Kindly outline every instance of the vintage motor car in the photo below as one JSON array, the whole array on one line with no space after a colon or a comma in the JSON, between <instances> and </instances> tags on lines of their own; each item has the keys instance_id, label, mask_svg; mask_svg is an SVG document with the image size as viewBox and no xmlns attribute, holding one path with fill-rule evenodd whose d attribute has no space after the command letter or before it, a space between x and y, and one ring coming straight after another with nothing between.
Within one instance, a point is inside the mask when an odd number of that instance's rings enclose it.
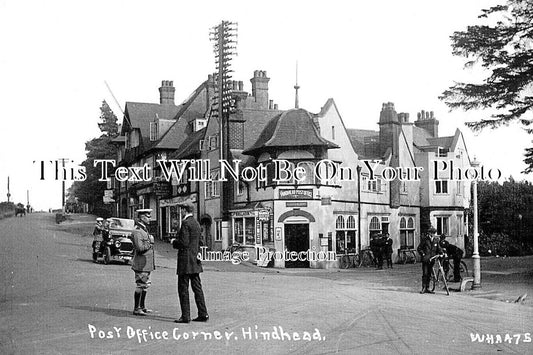
<instances>
[{"instance_id":1,"label":"vintage motor car","mask_svg":"<svg viewBox=\"0 0 533 355\"><path fill-rule=\"evenodd\" d=\"M135 224L134 220L129 219L115 218L114 217L109 219L106 227L102 234L103 234L102 238L95 239L93 243L93 251L92 258L94 262L97 262L99 257L102 257L104 264L108 264L111 260L118 260L128 264L133 257L133 243L131 239L133 229Z\"/></svg>"}]
</instances>

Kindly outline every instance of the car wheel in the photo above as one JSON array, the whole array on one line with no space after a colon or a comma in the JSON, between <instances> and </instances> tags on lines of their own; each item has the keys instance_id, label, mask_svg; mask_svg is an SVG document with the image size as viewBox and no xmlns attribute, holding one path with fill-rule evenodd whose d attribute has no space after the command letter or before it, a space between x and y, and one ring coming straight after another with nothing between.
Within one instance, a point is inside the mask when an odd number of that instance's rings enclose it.
<instances>
[{"instance_id":1,"label":"car wheel","mask_svg":"<svg viewBox=\"0 0 533 355\"><path fill-rule=\"evenodd\" d=\"M125 259L124 262L127 266L130 262L129 259Z\"/></svg>"},{"instance_id":2,"label":"car wheel","mask_svg":"<svg viewBox=\"0 0 533 355\"><path fill-rule=\"evenodd\" d=\"M109 264L111 256L111 252L109 247L106 247L104 253L104 264Z\"/></svg>"}]
</instances>

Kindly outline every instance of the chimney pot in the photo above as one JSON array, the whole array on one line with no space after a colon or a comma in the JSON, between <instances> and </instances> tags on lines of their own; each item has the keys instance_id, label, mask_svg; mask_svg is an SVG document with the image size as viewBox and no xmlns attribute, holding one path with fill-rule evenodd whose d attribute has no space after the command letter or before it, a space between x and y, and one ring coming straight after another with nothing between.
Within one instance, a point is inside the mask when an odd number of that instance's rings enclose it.
<instances>
[{"instance_id":1,"label":"chimney pot","mask_svg":"<svg viewBox=\"0 0 533 355\"><path fill-rule=\"evenodd\" d=\"M273 100L269 100L269 109L273 109Z\"/></svg>"},{"instance_id":2,"label":"chimney pot","mask_svg":"<svg viewBox=\"0 0 533 355\"><path fill-rule=\"evenodd\" d=\"M238 84L238 89L239 91L243 91L243 81L239 81Z\"/></svg>"},{"instance_id":3,"label":"chimney pot","mask_svg":"<svg viewBox=\"0 0 533 355\"><path fill-rule=\"evenodd\" d=\"M274 110L278 110L278 104L274 104Z\"/></svg>"},{"instance_id":4,"label":"chimney pot","mask_svg":"<svg viewBox=\"0 0 533 355\"><path fill-rule=\"evenodd\" d=\"M421 114L419 111L417 114L417 119L420 120L421 118Z\"/></svg>"},{"instance_id":5,"label":"chimney pot","mask_svg":"<svg viewBox=\"0 0 533 355\"><path fill-rule=\"evenodd\" d=\"M434 111L430 111L430 118L433 119L434 117Z\"/></svg>"}]
</instances>

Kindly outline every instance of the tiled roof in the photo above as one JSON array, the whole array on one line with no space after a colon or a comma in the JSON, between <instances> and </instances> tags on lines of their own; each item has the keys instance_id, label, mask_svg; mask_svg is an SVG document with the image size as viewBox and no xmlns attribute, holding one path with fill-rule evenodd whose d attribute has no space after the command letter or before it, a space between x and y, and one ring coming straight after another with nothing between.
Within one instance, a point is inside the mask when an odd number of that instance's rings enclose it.
<instances>
[{"instance_id":1,"label":"tiled roof","mask_svg":"<svg viewBox=\"0 0 533 355\"><path fill-rule=\"evenodd\" d=\"M248 149L243 152L245 154L253 154L259 150L267 148L284 147L309 146L320 146L330 148L339 148L336 144L328 141L320 136L310 113L303 109L292 109L282 113L270 120L263 130L255 143Z\"/></svg>"},{"instance_id":2,"label":"tiled roof","mask_svg":"<svg viewBox=\"0 0 533 355\"><path fill-rule=\"evenodd\" d=\"M193 156L201 153L199 144L200 140L204 139L207 130L205 127L201 129L188 135L185 139L181 144L177 150L170 155L170 159L181 159Z\"/></svg>"},{"instance_id":3,"label":"tiled roof","mask_svg":"<svg viewBox=\"0 0 533 355\"><path fill-rule=\"evenodd\" d=\"M432 138L431 134L426 130L422 128L414 126L413 127L413 142L415 146L419 147L428 146L429 144L427 140L428 138Z\"/></svg>"},{"instance_id":4,"label":"tiled roof","mask_svg":"<svg viewBox=\"0 0 533 355\"><path fill-rule=\"evenodd\" d=\"M437 146L446 148L450 148L453 142L454 138L454 136L449 136L447 137L429 138L427 139L428 143L432 146Z\"/></svg>"},{"instance_id":5,"label":"tiled roof","mask_svg":"<svg viewBox=\"0 0 533 355\"><path fill-rule=\"evenodd\" d=\"M378 131L359 129L346 129L349 138L353 148L360 158L380 158L379 141L379 133Z\"/></svg>"}]
</instances>

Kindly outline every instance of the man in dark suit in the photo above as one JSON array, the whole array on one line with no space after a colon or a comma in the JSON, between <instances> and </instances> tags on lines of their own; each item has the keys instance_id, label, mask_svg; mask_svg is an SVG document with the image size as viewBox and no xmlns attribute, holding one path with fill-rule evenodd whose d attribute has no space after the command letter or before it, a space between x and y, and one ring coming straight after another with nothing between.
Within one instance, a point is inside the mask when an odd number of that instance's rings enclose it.
<instances>
[{"instance_id":1,"label":"man in dark suit","mask_svg":"<svg viewBox=\"0 0 533 355\"><path fill-rule=\"evenodd\" d=\"M434 265L435 261L433 258L434 256L444 254L440 246L438 238L435 236L436 230L432 225L428 230L428 236L422 239L417 249L417 250L421 257L423 274L422 277L422 289L419 293L435 293L428 289L431 276L431 271Z\"/></svg>"},{"instance_id":2,"label":"man in dark suit","mask_svg":"<svg viewBox=\"0 0 533 355\"><path fill-rule=\"evenodd\" d=\"M195 301L198 311L198 317L192 320L195 321L206 322L209 318L206 306L200 278L199 274L203 271L201 263L197 256L203 242L201 238L201 228L198 222L194 219L193 215L194 207L192 203L187 202L180 205L182 218L181 227L176 238L171 239L170 242L176 250L178 249L177 261L178 291L181 309L181 317L174 322L179 323L190 323L189 281L195 297Z\"/></svg>"},{"instance_id":3,"label":"man in dark suit","mask_svg":"<svg viewBox=\"0 0 533 355\"><path fill-rule=\"evenodd\" d=\"M384 251L384 255L386 259L387 264L387 268L393 268L392 261L392 257L393 249L392 244L393 246L393 241L389 233L385 233L383 236Z\"/></svg>"}]
</instances>

